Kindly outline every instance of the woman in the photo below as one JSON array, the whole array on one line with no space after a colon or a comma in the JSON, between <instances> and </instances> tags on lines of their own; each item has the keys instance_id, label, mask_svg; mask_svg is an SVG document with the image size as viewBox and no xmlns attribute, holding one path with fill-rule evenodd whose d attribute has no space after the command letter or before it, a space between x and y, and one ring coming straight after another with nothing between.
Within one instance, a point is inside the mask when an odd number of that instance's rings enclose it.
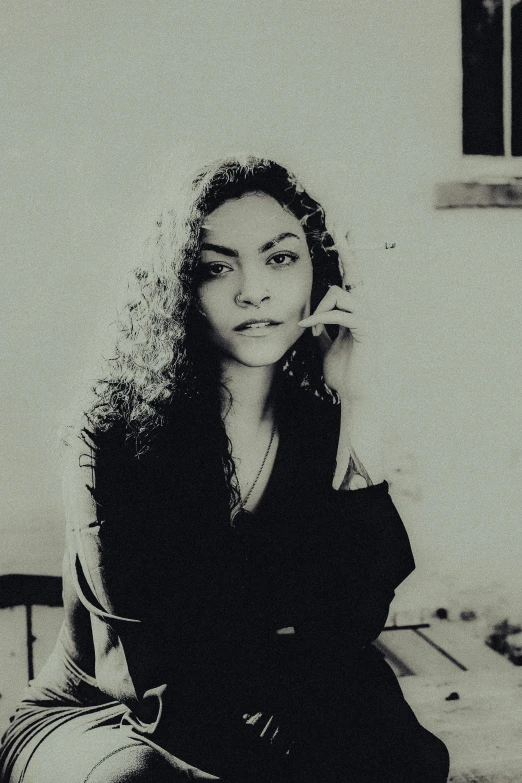
<instances>
[{"instance_id":1,"label":"woman","mask_svg":"<svg viewBox=\"0 0 522 783\"><path fill-rule=\"evenodd\" d=\"M213 780L237 783L252 781L442 783L449 773L446 747L418 724L386 662L371 644L383 628L395 587L415 568L407 536L390 498L374 450L373 416L363 384L364 331L355 293L343 284L340 261L321 208L286 169L269 160L226 160L203 170L194 178L186 205L158 221L149 270L137 270L139 295L128 305L119 346L70 450L64 481L68 544L64 564L65 619L57 645L47 665L30 684L3 740L2 762L4 783Z\"/></svg>"}]
</instances>

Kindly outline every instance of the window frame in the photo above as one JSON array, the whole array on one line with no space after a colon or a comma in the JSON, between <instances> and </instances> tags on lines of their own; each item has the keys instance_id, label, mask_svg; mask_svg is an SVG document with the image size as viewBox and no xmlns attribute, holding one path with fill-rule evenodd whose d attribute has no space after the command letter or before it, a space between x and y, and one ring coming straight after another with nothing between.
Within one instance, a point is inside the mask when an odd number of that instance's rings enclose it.
<instances>
[{"instance_id":1,"label":"window frame","mask_svg":"<svg viewBox=\"0 0 522 783\"><path fill-rule=\"evenodd\" d=\"M502 0L503 34L503 115L504 155L485 155L464 153L463 148L464 129L462 108L463 85L462 50L461 48L460 117L460 157L456 169L456 181L440 183L436 188L435 208L476 207L522 207L522 156L512 156L511 151L511 123L512 103L511 80L511 11L513 4L512 0ZM462 0L458 0L461 10L460 21L462 33Z\"/></svg>"}]
</instances>

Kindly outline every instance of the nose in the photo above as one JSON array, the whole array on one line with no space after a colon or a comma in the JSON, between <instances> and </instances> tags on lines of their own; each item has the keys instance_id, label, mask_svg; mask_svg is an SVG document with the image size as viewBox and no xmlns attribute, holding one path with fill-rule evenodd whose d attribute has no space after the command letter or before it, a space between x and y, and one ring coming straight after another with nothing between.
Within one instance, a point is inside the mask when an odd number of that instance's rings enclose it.
<instances>
[{"instance_id":1,"label":"nose","mask_svg":"<svg viewBox=\"0 0 522 783\"><path fill-rule=\"evenodd\" d=\"M239 306L246 307L250 306L259 307L263 301L270 300L270 295L263 275L250 273L242 276L240 287L235 297L235 301Z\"/></svg>"}]
</instances>

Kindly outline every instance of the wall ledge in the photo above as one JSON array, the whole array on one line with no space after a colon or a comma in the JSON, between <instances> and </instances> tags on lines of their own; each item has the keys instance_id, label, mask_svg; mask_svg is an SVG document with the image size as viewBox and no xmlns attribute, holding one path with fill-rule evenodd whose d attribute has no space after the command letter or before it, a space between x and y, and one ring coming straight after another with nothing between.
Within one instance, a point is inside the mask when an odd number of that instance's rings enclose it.
<instances>
[{"instance_id":1,"label":"wall ledge","mask_svg":"<svg viewBox=\"0 0 522 783\"><path fill-rule=\"evenodd\" d=\"M490 207L511 207L522 208L522 177L515 177L510 179L483 180L464 182L460 181L441 183L436 186L435 205L436 209L464 208L477 207L481 208Z\"/></svg>"}]
</instances>

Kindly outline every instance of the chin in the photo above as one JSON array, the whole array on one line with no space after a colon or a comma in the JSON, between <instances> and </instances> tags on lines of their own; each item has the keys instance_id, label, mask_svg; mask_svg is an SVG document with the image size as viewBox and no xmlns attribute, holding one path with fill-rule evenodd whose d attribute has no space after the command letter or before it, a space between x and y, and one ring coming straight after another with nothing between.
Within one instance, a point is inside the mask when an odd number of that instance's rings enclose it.
<instances>
[{"instance_id":1,"label":"chin","mask_svg":"<svg viewBox=\"0 0 522 783\"><path fill-rule=\"evenodd\" d=\"M248 338L239 337L231 340L213 339L214 345L226 359L231 360L248 367L268 367L277 364L298 341L303 334L303 330L290 330L278 339Z\"/></svg>"},{"instance_id":2,"label":"chin","mask_svg":"<svg viewBox=\"0 0 522 783\"><path fill-rule=\"evenodd\" d=\"M228 356L237 362L245 366L252 367L262 367L271 366L277 364L284 355L286 351L280 351L276 352L272 351L249 351L229 353Z\"/></svg>"},{"instance_id":3,"label":"chin","mask_svg":"<svg viewBox=\"0 0 522 783\"><path fill-rule=\"evenodd\" d=\"M227 357L245 366L254 367L262 367L271 366L277 364L291 347L294 343L282 345L250 345L238 348L237 346L230 347L226 352Z\"/></svg>"}]
</instances>

